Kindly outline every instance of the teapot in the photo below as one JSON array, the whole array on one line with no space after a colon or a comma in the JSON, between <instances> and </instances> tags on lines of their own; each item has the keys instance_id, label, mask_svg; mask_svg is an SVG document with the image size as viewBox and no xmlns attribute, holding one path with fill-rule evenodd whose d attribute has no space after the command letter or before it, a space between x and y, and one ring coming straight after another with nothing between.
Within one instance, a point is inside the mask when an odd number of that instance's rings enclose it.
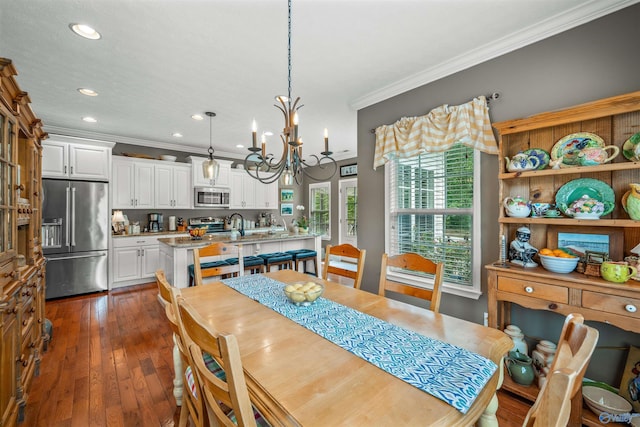
<instances>
[{"instance_id":1,"label":"teapot","mask_svg":"<svg viewBox=\"0 0 640 427\"><path fill-rule=\"evenodd\" d=\"M505 361L506 361L507 370L509 374L516 383L527 386L533 383L535 375L531 358L527 354L523 354L516 350L517 351L509 351Z\"/></svg>"},{"instance_id":2,"label":"teapot","mask_svg":"<svg viewBox=\"0 0 640 427\"><path fill-rule=\"evenodd\" d=\"M531 207L530 202L521 197L508 197L503 200L503 206L508 216L513 217L523 218L529 216L531 212Z\"/></svg>"},{"instance_id":3,"label":"teapot","mask_svg":"<svg viewBox=\"0 0 640 427\"><path fill-rule=\"evenodd\" d=\"M577 199L567 206L566 204L561 204L560 207L563 212L568 216L578 219L598 219L603 215L609 214L613 209L613 204L609 202L602 202L587 195L583 195L581 198Z\"/></svg>"},{"instance_id":4,"label":"teapot","mask_svg":"<svg viewBox=\"0 0 640 427\"><path fill-rule=\"evenodd\" d=\"M607 163L612 160L618 155L620 151L619 147L612 145L602 147L590 147L578 150L577 157L577 163L582 166L594 166ZM609 151L611 151L611 155L607 157Z\"/></svg>"},{"instance_id":5,"label":"teapot","mask_svg":"<svg viewBox=\"0 0 640 427\"><path fill-rule=\"evenodd\" d=\"M540 159L536 156L532 155L528 155L523 152L518 153L510 159L506 156L505 158L507 170L510 172L514 172L530 170L534 170L538 168L540 164Z\"/></svg>"}]
</instances>

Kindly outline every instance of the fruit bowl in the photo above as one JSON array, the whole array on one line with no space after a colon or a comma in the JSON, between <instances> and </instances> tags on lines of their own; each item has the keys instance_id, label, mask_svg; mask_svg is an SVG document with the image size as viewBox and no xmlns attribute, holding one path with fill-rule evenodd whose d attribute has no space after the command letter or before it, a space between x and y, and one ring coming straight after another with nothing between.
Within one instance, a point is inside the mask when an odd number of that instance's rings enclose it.
<instances>
[{"instance_id":1,"label":"fruit bowl","mask_svg":"<svg viewBox=\"0 0 640 427\"><path fill-rule=\"evenodd\" d=\"M200 240L206 233L207 229L206 227L201 227L203 228L191 228L188 230L190 235L192 239L196 240Z\"/></svg>"},{"instance_id":2,"label":"fruit bowl","mask_svg":"<svg viewBox=\"0 0 640 427\"><path fill-rule=\"evenodd\" d=\"M546 270L557 273L568 273L572 272L576 268L579 258L575 257L568 258L551 256L547 255L539 255L542 265Z\"/></svg>"},{"instance_id":3,"label":"fruit bowl","mask_svg":"<svg viewBox=\"0 0 640 427\"><path fill-rule=\"evenodd\" d=\"M306 283L298 283L286 285L283 290L290 302L298 306L307 306L315 302L324 292L324 285L313 282L308 282Z\"/></svg>"},{"instance_id":4,"label":"fruit bowl","mask_svg":"<svg viewBox=\"0 0 640 427\"><path fill-rule=\"evenodd\" d=\"M598 416L603 412L616 415L632 412L632 404L622 397L608 390L603 388L586 385L582 387L583 398L588 407Z\"/></svg>"}]
</instances>

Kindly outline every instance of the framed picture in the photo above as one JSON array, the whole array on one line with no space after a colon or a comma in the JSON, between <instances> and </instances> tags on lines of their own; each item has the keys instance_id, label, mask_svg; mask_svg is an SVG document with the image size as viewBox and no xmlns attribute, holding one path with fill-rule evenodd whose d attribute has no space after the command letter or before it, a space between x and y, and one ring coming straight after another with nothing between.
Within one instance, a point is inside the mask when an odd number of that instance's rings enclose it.
<instances>
[{"instance_id":1,"label":"framed picture","mask_svg":"<svg viewBox=\"0 0 640 427\"><path fill-rule=\"evenodd\" d=\"M341 177L357 175L357 164L351 164L349 165L341 166L340 169L340 175Z\"/></svg>"},{"instance_id":2,"label":"framed picture","mask_svg":"<svg viewBox=\"0 0 640 427\"><path fill-rule=\"evenodd\" d=\"M294 190L292 189L281 189L280 192L280 200L283 202L292 201L293 199L294 194Z\"/></svg>"},{"instance_id":3,"label":"framed picture","mask_svg":"<svg viewBox=\"0 0 640 427\"><path fill-rule=\"evenodd\" d=\"M281 203L281 216L292 216L293 214L293 203Z\"/></svg>"},{"instance_id":4,"label":"framed picture","mask_svg":"<svg viewBox=\"0 0 640 427\"><path fill-rule=\"evenodd\" d=\"M623 229L619 228L608 228L605 230L599 230L596 228L587 229L586 227L568 226L549 226L547 233L547 247L553 249L563 247L569 248L584 258L587 251L592 252L603 253L610 259L614 261L620 261L623 259L624 235Z\"/></svg>"}]
</instances>

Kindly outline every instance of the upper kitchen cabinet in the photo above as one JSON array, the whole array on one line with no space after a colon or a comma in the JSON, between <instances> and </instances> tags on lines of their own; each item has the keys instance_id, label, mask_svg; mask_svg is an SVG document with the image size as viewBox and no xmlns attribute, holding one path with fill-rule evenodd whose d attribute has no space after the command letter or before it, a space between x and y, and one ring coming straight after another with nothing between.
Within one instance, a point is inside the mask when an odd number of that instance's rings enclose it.
<instances>
[{"instance_id":1,"label":"upper kitchen cabinet","mask_svg":"<svg viewBox=\"0 0 640 427\"><path fill-rule=\"evenodd\" d=\"M71 139L61 136L55 136L54 138L43 143L42 174L44 178L61 178L85 180L109 181L111 166L111 155L113 143Z\"/></svg>"},{"instance_id":2,"label":"upper kitchen cabinet","mask_svg":"<svg viewBox=\"0 0 640 427\"><path fill-rule=\"evenodd\" d=\"M231 170L230 175L230 209L252 209L256 208L256 195L257 183L260 183L250 176L243 170Z\"/></svg>"},{"instance_id":3,"label":"upper kitchen cabinet","mask_svg":"<svg viewBox=\"0 0 640 427\"><path fill-rule=\"evenodd\" d=\"M123 209L142 208L146 209L155 207L154 198L154 163L149 161L135 160L125 157L114 156L112 160L113 170L111 185L112 208L117 209Z\"/></svg>"},{"instance_id":4,"label":"upper kitchen cabinet","mask_svg":"<svg viewBox=\"0 0 640 427\"><path fill-rule=\"evenodd\" d=\"M159 165L158 163L155 167L155 180L154 184L155 192L155 207L161 209L190 209L192 206L192 197L193 193L191 183L192 171L190 166L175 164Z\"/></svg>"},{"instance_id":5,"label":"upper kitchen cabinet","mask_svg":"<svg viewBox=\"0 0 640 427\"><path fill-rule=\"evenodd\" d=\"M256 181L256 209L278 209L279 198L278 191L278 181L268 184L262 184Z\"/></svg>"},{"instance_id":6,"label":"upper kitchen cabinet","mask_svg":"<svg viewBox=\"0 0 640 427\"><path fill-rule=\"evenodd\" d=\"M192 177L193 187L213 187L217 186L222 187L230 187L230 173L232 161L216 159L220 167L219 174L217 179L208 179L204 178L202 167L202 163L208 158L205 157L189 156L187 159L191 162L192 168Z\"/></svg>"}]
</instances>

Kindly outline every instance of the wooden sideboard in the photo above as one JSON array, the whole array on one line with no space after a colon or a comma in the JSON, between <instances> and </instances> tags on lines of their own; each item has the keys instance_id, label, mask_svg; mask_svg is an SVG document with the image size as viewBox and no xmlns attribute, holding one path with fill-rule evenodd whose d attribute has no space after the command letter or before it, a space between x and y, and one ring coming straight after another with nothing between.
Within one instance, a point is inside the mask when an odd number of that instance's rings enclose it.
<instances>
[{"instance_id":1,"label":"wooden sideboard","mask_svg":"<svg viewBox=\"0 0 640 427\"><path fill-rule=\"evenodd\" d=\"M630 161L622 155L622 146L631 136L640 131L640 91L591 102L562 110L538 114L531 117L492 124L499 131L499 203L506 198L520 196L534 203L555 203L558 190L570 181L587 178L595 179L611 187L615 196L615 207L611 213L596 220L576 219L563 216L559 218L533 217L519 218L509 217L500 206L498 242L503 241L508 245L515 237L517 228L524 226L531 230L530 244L539 249L547 247L554 249L558 241L558 233L594 234L610 236L609 252L614 261L621 261L640 241L640 221L631 220L621 205L622 196L630 189L629 184L640 182L640 162ZM640 332L640 282L632 281L622 284L608 282L599 277L575 272L564 274L553 273L541 267L526 268L501 260L486 267L488 275L488 326L503 329L510 321L511 303L530 309L551 311L561 314L580 313L588 320L606 323L631 332ZM575 166L513 172L506 170L507 159L522 151L535 148L551 152L555 144L565 136L579 132L589 132L600 136L606 145L614 145L620 148L620 153L612 162L593 166ZM589 410L582 411L581 398L574 405L570 425L594 424ZM531 400L538 394L505 380L505 388Z\"/></svg>"},{"instance_id":2,"label":"wooden sideboard","mask_svg":"<svg viewBox=\"0 0 640 427\"><path fill-rule=\"evenodd\" d=\"M41 142L47 135L31 109L29 96L19 88L15 80L17 71L9 59L0 58L0 183L0 286L0 426L12 426L22 419L28 398L28 390L33 376L38 374L40 359L45 339L44 321L45 281L45 263L41 243Z\"/></svg>"}]
</instances>

